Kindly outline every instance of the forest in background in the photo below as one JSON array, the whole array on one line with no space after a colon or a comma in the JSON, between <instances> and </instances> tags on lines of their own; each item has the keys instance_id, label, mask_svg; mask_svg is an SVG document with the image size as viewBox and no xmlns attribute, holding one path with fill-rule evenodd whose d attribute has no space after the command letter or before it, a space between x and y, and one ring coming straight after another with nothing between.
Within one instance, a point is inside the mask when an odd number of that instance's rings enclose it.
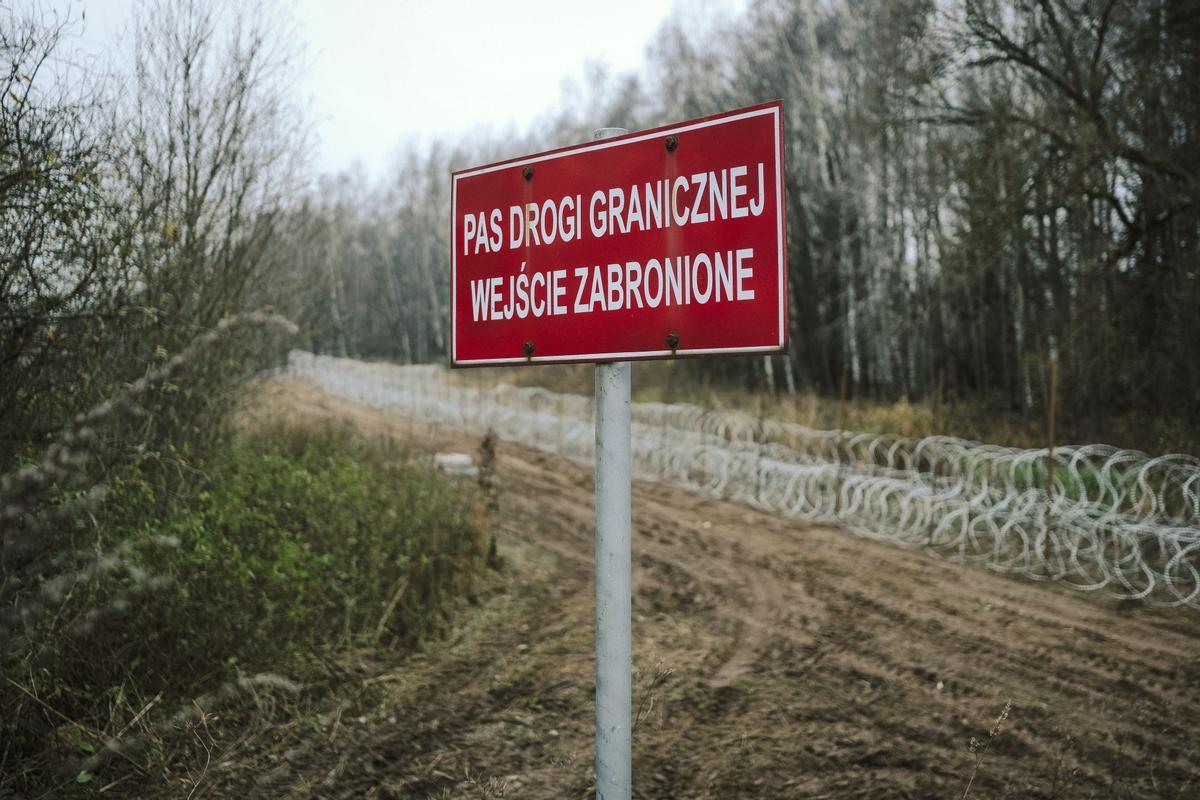
<instances>
[{"instance_id":1,"label":"forest in background","mask_svg":"<svg viewBox=\"0 0 1200 800\"><path fill-rule=\"evenodd\" d=\"M1061 436L1161 451L1200 447L1189 423L1200 411L1200 122L1200 10L1181 0L752 0L741 15L701 17L697 6L681 5L649 43L641 72L617 75L596 64L527 133L476 132L426 146L400 146L386 175L373 180L361 168L315 178L298 78L303 52L282 8L270 4L230 14L193 0L143 12L110 64L73 62L82 21L15 11L1 33L7 63L0 113L3 157L0 282L1 433L17 452L60 429L62 420L228 314L270 304L301 325L304 344L317 352L418 363L446 361L450 171L587 139L595 127L614 125L636 130L781 97L785 104L791 346L786 356L681 362L683 381L750 391L969 408L970 417L1041 429L1049 401L1051 362L1057 362ZM987 427L945 431L987 437Z\"/></svg>"},{"instance_id":2,"label":"forest in background","mask_svg":"<svg viewBox=\"0 0 1200 800\"><path fill-rule=\"evenodd\" d=\"M387 177L374 182L355 170L329 177L295 213L292 260L313 276L296 309L314 351L416 363L446 360L450 171L588 139L597 126L643 129L776 98L785 102L791 345L787 356L704 360L681 365L691 380L779 394L812 393L861 401L953 403L1042 429L1051 392L1051 363L1057 361L1059 430L1066 437L1160 450L1196 448L1190 424L1200 409L1200 118L1200 9L1179 0L829 0L822 2L754 0L740 17L699 19L678 8L649 45L641 73L615 75L598 66L525 136L480 135L399 152ZM948 432L986 436L988 429Z\"/></svg>"}]
</instances>

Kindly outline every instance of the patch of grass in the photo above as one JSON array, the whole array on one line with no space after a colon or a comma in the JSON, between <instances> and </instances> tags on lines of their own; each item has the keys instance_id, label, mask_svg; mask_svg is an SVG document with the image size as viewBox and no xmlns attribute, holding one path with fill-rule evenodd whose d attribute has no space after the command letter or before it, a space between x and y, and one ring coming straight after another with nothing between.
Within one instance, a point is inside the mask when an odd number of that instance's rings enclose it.
<instances>
[{"instance_id":1,"label":"patch of grass","mask_svg":"<svg viewBox=\"0 0 1200 800\"><path fill-rule=\"evenodd\" d=\"M303 679L317 675L326 652L353 646L404 646L443 628L454 604L471 593L486 561L485 502L475 485L446 478L390 443L367 443L351 432L330 428L311 430L278 426L240 432L210 457L188 465L186 480L175 481L169 498L151 465L133 463L112 478L108 495L85 532L98 554L123 546L133 564L66 596L58 608L21 633L27 647L5 647L0 695L0 728L5 766L20 794L62 779L55 772L72 757L85 757L121 735L154 697L149 716L167 718L192 698L259 671L280 672Z\"/></svg>"},{"instance_id":2,"label":"patch of grass","mask_svg":"<svg viewBox=\"0 0 1200 800\"><path fill-rule=\"evenodd\" d=\"M146 527L180 539L180 547L150 566L155 572L170 571L180 589L156 608L161 620L154 630L188 633L174 642L174 659L166 673L174 681L190 661L208 653L253 669L269 667L283 653L323 647L398 642L410 644L437 627L449 602L467 592L486 552L479 525L479 496L468 483L452 482L393 448L369 448L347 433L329 429L315 432L281 428L267 433L244 434L209 467L210 476L189 504L179 506L163 525Z\"/></svg>"}]
</instances>

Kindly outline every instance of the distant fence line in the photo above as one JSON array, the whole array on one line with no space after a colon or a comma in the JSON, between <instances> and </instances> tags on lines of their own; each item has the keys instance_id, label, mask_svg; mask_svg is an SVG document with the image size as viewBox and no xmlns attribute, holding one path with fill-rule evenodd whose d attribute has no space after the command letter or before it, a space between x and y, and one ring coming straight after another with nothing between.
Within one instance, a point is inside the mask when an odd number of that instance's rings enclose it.
<instances>
[{"instance_id":1,"label":"distant fence line","mask_svg":"<svg viewBox=\"0 0 1200 800\"><path fill-rule=\"evenodd\" d=\"M814 430L798 424L732 412L717 412L686 404L634 403L632 408L634 477L667 483L788 517L842 527L866 537L1041 580L1051 580L1085 591L1105 590L1119 597L1200 609L1200 459L1185 455L1154 456L1104 445L1056 446L1053 452L1002 447L941 436L917 439L881 434ZM503 438L590 465L594 454L591 398L532 387L479 387L455 380L439 366L394 366L292 352L286 372L352 400L482 435L490 428Z\"/></svg>"}]
</instances>

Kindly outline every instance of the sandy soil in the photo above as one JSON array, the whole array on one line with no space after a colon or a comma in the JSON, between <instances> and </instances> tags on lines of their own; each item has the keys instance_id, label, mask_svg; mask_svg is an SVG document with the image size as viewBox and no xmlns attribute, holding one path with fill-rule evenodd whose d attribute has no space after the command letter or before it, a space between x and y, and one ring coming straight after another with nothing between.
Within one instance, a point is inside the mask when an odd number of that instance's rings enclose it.
<instances>
[{"instance_id":1,"label":"sandy soil","mask_svg":"<svg viewBox=\"0 0 1200 800\"><path fill-rule=\"evenodd\" d=\"M999 575L659 486L634 485L635 796L641 798L958 798L975 772L971 797L1200 797L1200 616L1193 611L1153 609ZM413 656L374 658L356 679L371 689L356 706L345 701L321 718L287 730L258 754L261 769L234 769L205 786L205 796L338 797L590 798L592 783L592 477L590 469L504 442L497 451L498 537L505 566L475 606L464 610L454 633ZM266 384L258 413L284 414L292 421L344 420L371 436L394 436L426 451L476 451L478 439L365 408L292 380ZM988 750L977 758L969 748L973 736ZM1009 715L990 738L996 719L1011 701Z\"/></svg>"}]
</instances>

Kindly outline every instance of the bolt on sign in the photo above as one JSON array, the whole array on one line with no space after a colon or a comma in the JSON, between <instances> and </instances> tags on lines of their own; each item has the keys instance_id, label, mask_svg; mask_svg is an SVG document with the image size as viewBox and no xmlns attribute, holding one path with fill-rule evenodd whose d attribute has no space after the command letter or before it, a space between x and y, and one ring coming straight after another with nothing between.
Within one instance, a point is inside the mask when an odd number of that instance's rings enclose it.
<instances>
[{"instance_id":1,"label":"bolt on sign","mask_svg":"<svg viewBox=\"0 0 1200 800\"><path fill-rule=\"evenodd\" d=\"M772 102L682 123L460 171L453 174L451 285L451 364L458 367L532 363L599 362L720 354L774 353L786 349L787 321L782 128L782 103Z\"/></svg>"}]
</instances>

